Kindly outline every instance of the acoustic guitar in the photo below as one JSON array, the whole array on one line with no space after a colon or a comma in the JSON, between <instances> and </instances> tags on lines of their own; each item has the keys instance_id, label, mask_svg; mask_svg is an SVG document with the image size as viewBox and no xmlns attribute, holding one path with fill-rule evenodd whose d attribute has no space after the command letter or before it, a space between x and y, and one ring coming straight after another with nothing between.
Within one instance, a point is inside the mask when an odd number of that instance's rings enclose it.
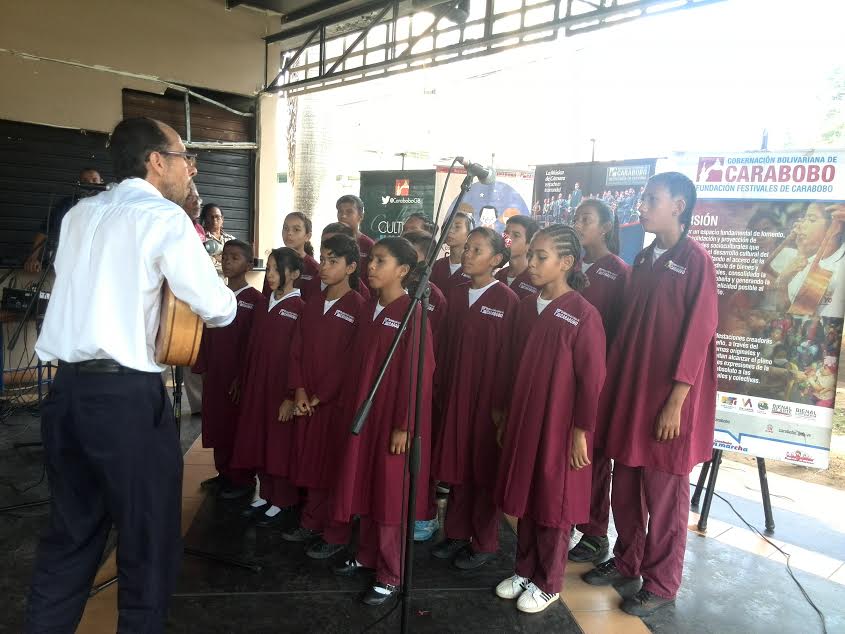
<instances>
[{"instance_id":1,"label":"acoustic guitar","mask_svg":"<svg viewBox=\"0 0 845 634\"><path fill-rule=\"evenodd\" d=\"M157 362L163 365L182 366L190 366L195 363L199 350L203 329L203 324L201 320L190 308L186 303L176 298L165 280L162 289L160 324L156 339L155 358Z\"/></svg>"}]
</instances>

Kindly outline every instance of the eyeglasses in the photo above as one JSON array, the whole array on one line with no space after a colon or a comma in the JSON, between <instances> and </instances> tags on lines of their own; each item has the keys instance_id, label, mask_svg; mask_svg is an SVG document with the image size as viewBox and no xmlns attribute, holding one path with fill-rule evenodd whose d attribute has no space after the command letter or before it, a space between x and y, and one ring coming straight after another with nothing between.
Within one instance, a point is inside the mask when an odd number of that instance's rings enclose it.
<instances>
[{"instance_id":1,"label":"eyeglasses","mask_svg":"<svg viewBox=\"0 0 845 634\"><path fill-rule=\"evenodd\" d=\"M198 155L194 153L173 151L159 151L159 154L171 156L181 156L187 162L190 167L195 167Z\"/></svg>"}]
</instances>

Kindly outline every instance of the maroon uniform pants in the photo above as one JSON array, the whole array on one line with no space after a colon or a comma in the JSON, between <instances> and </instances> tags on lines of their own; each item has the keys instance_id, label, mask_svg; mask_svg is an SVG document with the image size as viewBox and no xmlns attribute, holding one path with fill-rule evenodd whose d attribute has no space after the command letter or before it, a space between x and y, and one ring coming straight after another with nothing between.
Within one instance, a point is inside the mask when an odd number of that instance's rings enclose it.
<instances>
[{"instance_id":1,"label":"maroon uniform pants","mask_svg":"<svg viewBox=\"0 0 845 634\"><path fill-rule=\"evenodd\" d=\"M395 586L400 586L400 564L402 548L402 527L398 525L394 526L380 524L363 515L360 522L358 551L356 558L364 567L374 569L376 573L376 581Z\"/></svg>"},{"instance_id":2,"label":"maroon uniform pants","mask_svg":"<svg viewBox=\"0 0 845 634\"><path fill-rule=\"evenodd\" d=\"M351 537L351 526L349 522L342 523L331 520L329 499L330 493L327 489L308 488L307 496L301 512L300 522L301 526L315 532L323 533L323 540L330 544L348 544Z\"/></svg>"},{"instance_id":3,"label":"maroon uniform pants","mask_svg":"<svg viewBox=\"0 0 845 634\"><path fill-rule=\"evenodd\" d=\"M612 509L618 536L614 549L616 566L623 575L630 577L643 576L643 588L660 597L671 599L675 597L681 583L688 525L690 496L689 477L676 475L644 467L632 468L616 462L613 477Z\"/></svg>"},{"instance_id":4,"label":"maroon uniform pants","mask_svg":"<svg viewBox=\"0 0 845 634\"><path fill-rule=\"evenodd\" d=\"M556 528L540 525L530 518L524 517L519 519L517 531L516 573L529 579L543 591L552 594L559 593L563 582L569 546L571 526Z\"/></svg>"},{"instance_id":5,"label":"maroon uniform pants","mask_svg":"<svg viewBox=\"0 0 845 634\"><path fill-rule=\"evenodd\" d=\"M610 507L611 460L605 457L603 450L595 448L591 465L592 473L592 486L590 504L590 518L588 523L577 525L577 529L587 536L602 537L607 535L608 531Z\"/></svg>"},{"instance_id":6,"label":"maroon uniform pants","mask_svg":"<svg viewBox=\"0 0 845 634\"><path fill-rule=\"evenodd\" d=\"M299 501L299 495L298 488L285 478L278 477L263 473L259 473L260 492L260 496L272 504L280 508L283 508L297 505Z\"/></svg>"},{"instance_id":7,"label":"maroon uniform pants","mask_svg":"<svg viewBox=\"0 0 845 634\"><path fill-rule=\"evenodd\" d=\"M471 547L474 552L483 553L497 552L498 546L499 511L490 492L471 483L451 486L445 521L445 533L448 538L467 540L472 539Z\"/></svg>"}]
</instances>

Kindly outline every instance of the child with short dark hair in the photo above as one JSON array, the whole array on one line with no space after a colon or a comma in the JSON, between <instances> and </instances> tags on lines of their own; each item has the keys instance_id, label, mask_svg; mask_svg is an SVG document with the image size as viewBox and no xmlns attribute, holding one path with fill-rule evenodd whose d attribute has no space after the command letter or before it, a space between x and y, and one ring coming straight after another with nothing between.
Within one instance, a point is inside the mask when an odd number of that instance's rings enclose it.
<instances>
[{"instance_id":1,"label":"child with short dark hair","mask_svg":"<svg viewBox=\"0 0 845 634\"><path fill-rule=\"evenodd\" d=\"M508 265L499 270L495 278L505 283L515 292L520 299L537 293L537 288L530 282L528 269L527 254L530 241L539 229L538 223L528 216L517 215L510 217L507 221L504 233L510 243L511 255Z\"/></svg>"},{"instance_id":2,"label":"child with short dark hair","mask_svg":"<svg viewBox=\"0 0 845 634\"><path fill-rule=\"evenodd\" d=\"M232 469L231 463L238 413L236 391L251 333L257 316L266 310L266 300L261 293L247 284L245 276L252 269L253 253L251 245L239 240L230 240L222 248L222 272L237 299L237 316L231 324L222 328L204 327L200 350L191 372L202 375L204 386L202 398L202 441L204 447L212 447L218 475L202 483L203 488L214 488L225 498L233 498L248 494L253 489L254 473L248 470Z\"/></svg>"},{"instance_id":3,"label":"child with short dark hair","mask_svg":"<svg viewBox=\"0 0 845 634\"><path fill-rule=\"evenodd\" d=\"M448 299L451 288L469 282L469 276L465 274L461 266L464 247L469 234L475 227L475 221L471 214L458 211L449 230L445 241L450 250L448 255L437 260L432 267L431 281L436 284Z\"/></svg>"},{"instance_id":4,"label":"child with short dark hair","mask_svg":"<svg viewBox=\"0 0 845 634\"><path fill-rule=\"evenodd\" d=\"M471 231L466 242L462 262L463 271L470 276L471 282L452 289L448 297L448 311L437 371L438 408L442 413L438 423L432 456L432 474L434 479L451 485L445 521L445 540L432 550L432 555L440 559L453 559L454 566L465 571L478 568L492 559L498 550L499 512L493 496L499 453L495 435L494 409L497 399L497 380L504 351L510 342L514 315L519 302L513 291L493 277L493 271L508 262L509 250L500 234L486 227L480 227Z\"/></svg>"}]
</instances>

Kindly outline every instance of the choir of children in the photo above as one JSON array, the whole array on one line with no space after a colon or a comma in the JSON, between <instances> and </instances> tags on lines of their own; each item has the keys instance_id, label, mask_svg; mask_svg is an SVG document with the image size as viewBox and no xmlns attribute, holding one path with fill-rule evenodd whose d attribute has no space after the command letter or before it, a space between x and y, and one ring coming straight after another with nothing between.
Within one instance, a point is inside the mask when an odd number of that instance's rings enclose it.
<instances>
[{"instance_id":1,"label":"choir of children","mask_svg":"<svg viewBox=\"0 0 845 634\"><path fill-rule=\"evenodd\" d=\"M333 569L338 576L373 570L374 580L362 601L379 606L397 592L401 578L406 453L415 424L422 439L415 536L430 537L437 529L433 490L435 480L451 485L442 540L430 553L465 571L485 565L498 551L501 512L519 518L514 572L494 590L524 613L540 612L558 600L567 559L599 564L583 578L596 586L644 579L639 592L621 605L630 614L646 615L674 601L683 572L690 469L709 457L714 433L716 286L714 266L704 249L687 235L695 202L694 184L678 173L663 173L649 180L640 208L643 227L658 237L629 267L618 257L618 222L606 204L589 198L576 209L574 227L555 225L540 230L530 217L510 217L504 236L459 213L446 241L451 252L435 264L425 348L419 349L420 307L404 334L360 435L351 435L350 426L399 328L418 280L416 267L431 247L432 234L417 229L370 245L358 231L364 213L359 199L345 195L337 204L338 220L323 231L318 276L307 262L311 224L303 214L289 214L285 221L285 248L273 250L268 260L269 302L247 285L243 277L251 264L251 248L234 240L224 248L223 269L239 299L239 314L230 327L206 330L196 371L205 374L203 443L213 446L223 494L231 499L252 492L257 474L260 492L244 513L264 527L277 524L301 503L298 526L283 533L285 541L303 543L310 558L327 559L350 547L353 521L360 518L356 551ZM612 505L618 535L613 558L607 561L609 509ZM416 420L414 403L418 385L422 386L422 416ZM578 544L569 552L572 527L583 533ZM424 376L417 378L419 354L425 355Z\"/></svg>"}]
</instances>

